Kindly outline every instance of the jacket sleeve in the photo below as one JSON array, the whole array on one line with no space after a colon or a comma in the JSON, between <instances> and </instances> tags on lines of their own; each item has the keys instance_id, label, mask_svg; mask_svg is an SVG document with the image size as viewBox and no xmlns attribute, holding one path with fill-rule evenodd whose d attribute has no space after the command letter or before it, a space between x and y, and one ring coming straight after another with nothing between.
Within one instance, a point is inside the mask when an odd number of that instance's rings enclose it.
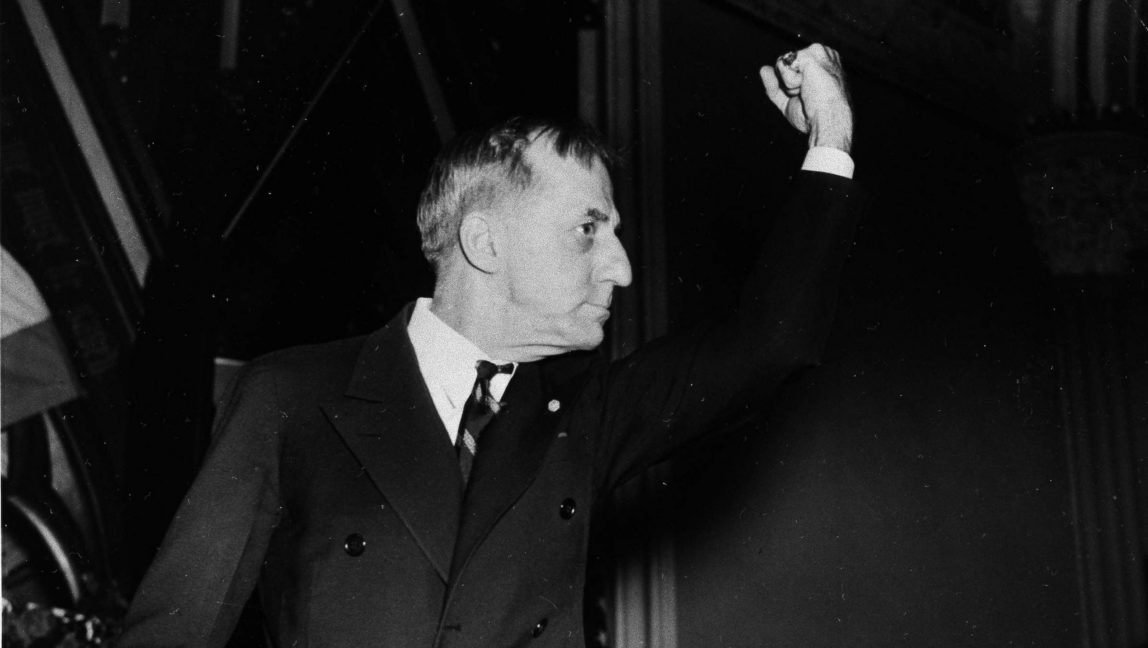
<instances>
[{"instance_id":1,"label":"jacket sleeve","mask_svg":"<svg viewBox=\"0 0 1148 648\"><path fill-rule=\"evenodd\" d=\"M225 646L242 610L255 585L268 543L280 514L278 484L281 412L276 404L274 379L270 372L255 366L247 368L234 382L217 419L212 446L197 477L178 510L158 552L132 602L117 646Z\"/></svg>"},{"instance_id":2,"label":"jacket sleeve","mask_svg":"<svg viewBox=\"0 0 1148 648\"><path fill-rule=\"evenodd\" d=\"M610 488L692 439L741 419L760 408L794 372L817 363L830 331L836 306L839 275L852 242L860 207L859 190L851 179L818 172L800 172L789 201L777 215L760 254L744 286L736 309L721 319L703 325L688 333L657 340L596 374L586 386L585 402L599 405L586 408L581 415L597 419L582 423L598 431L593 440L598 485Z\"/></svg>"}]
</instances>

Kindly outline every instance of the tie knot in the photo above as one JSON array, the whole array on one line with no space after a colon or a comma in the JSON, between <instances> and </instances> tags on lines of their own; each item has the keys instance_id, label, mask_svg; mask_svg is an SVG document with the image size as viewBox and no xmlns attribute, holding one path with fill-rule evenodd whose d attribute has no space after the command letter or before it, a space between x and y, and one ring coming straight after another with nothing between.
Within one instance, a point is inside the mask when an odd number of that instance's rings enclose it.
<instances>
[{"instance_id":1,"label":"tie knot","mask_svg":"<svg viewBox=\"0 0 1148 648\"><path fill-rule=\"evenodd\" d=\"M513 373L514 365L510 363L499 365L493 363L485 360L478 360L476 363L476 370L478 379L484 381L489 381L495 375L500 373L509 374Z\"/></svg>"}]
</instances>

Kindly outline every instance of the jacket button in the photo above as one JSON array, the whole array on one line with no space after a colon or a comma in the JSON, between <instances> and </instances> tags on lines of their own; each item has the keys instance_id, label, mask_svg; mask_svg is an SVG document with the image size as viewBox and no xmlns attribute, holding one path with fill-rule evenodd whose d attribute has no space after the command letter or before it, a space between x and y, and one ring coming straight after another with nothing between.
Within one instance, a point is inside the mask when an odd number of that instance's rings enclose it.
<instances>
[{"instance_id":1,"label":"jacket button","mask_svg":"<svg viewBox=\"0 0 1148 648\"><path fill-rule=\"evenodd\" d=\"M350 556L355 557L361 556L365 549L366 542L362 535L355 533L350 535L345 539L344 548L345 552Z\"/></svg>"},{"instance_id":2,"label":"jacket button","mask_svg":"<svg viewBox=\"0 0 1148 648\"><path fill-rule=\"evenodd\" d=\"M571 519L574 515L576 510L576 501L570 498L567 498L560 504L559 511L561 518L567 520Z\"/></svg>"},{"instance_id":3,"label":"jacket button","mask_svg":"<svg viewBox=\"0 0 1148 648\"><path fill-rule=\"evenodd\" d=\"M544 631L548 623L548 618L542 618L534 627L531 632L532 638L538 638Z\"/></svg>"}]
</instances>

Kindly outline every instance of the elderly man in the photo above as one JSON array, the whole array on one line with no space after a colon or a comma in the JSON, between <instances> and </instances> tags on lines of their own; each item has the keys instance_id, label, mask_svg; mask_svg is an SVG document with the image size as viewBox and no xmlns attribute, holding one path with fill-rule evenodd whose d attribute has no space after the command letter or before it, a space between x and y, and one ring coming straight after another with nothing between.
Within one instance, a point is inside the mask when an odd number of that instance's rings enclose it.
<instances>
[{"instance_id":1,"label":"elderly man","mask_svg":"<svg viewBox=\"0 0 1148 648\"><path fill-rule=\"evenodd\" d=\"M591 507L623 480L687 442L742 416L793 372L815 361L831 321L838 273L853 232L850 144L853 122L838 55L816 44L761 69L768 96L796 127L808 133L811 147L789 203L777 213L773 234L735 312L689 334L664 339L612 363L569 351L593 349L601 343L614 289L631 283L630 263L616 233L623 219L614 206L604 147L586 130L517 120L460 140L441 154L418 210L424 250L437 271L434 296L409 305L384 328L366 337L283 351L252 362L236 382L218 418L214 444L132 606L121 645L222 646L256 583L271 636L277 646L583 646L581 604Z\"/></svg>"}]
</instances>

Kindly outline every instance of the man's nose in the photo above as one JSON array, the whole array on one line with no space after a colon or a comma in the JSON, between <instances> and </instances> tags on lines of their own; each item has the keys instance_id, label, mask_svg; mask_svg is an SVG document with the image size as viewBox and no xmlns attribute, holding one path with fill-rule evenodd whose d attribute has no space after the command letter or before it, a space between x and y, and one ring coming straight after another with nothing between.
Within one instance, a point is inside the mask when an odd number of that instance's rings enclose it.
<instances>
[{"instance_id":1,"label":"man's nose","mask_svg":"<svg viewBox=\"0 0 1148 648\"><path fill-rule=\"evenodd\" d=\"M626 287L632 283L632 269L626 252L620 241L615 236L607 250L599 268L598 277L599 281L608 281L620 287Z\"/></svg>"}]
</instances>

